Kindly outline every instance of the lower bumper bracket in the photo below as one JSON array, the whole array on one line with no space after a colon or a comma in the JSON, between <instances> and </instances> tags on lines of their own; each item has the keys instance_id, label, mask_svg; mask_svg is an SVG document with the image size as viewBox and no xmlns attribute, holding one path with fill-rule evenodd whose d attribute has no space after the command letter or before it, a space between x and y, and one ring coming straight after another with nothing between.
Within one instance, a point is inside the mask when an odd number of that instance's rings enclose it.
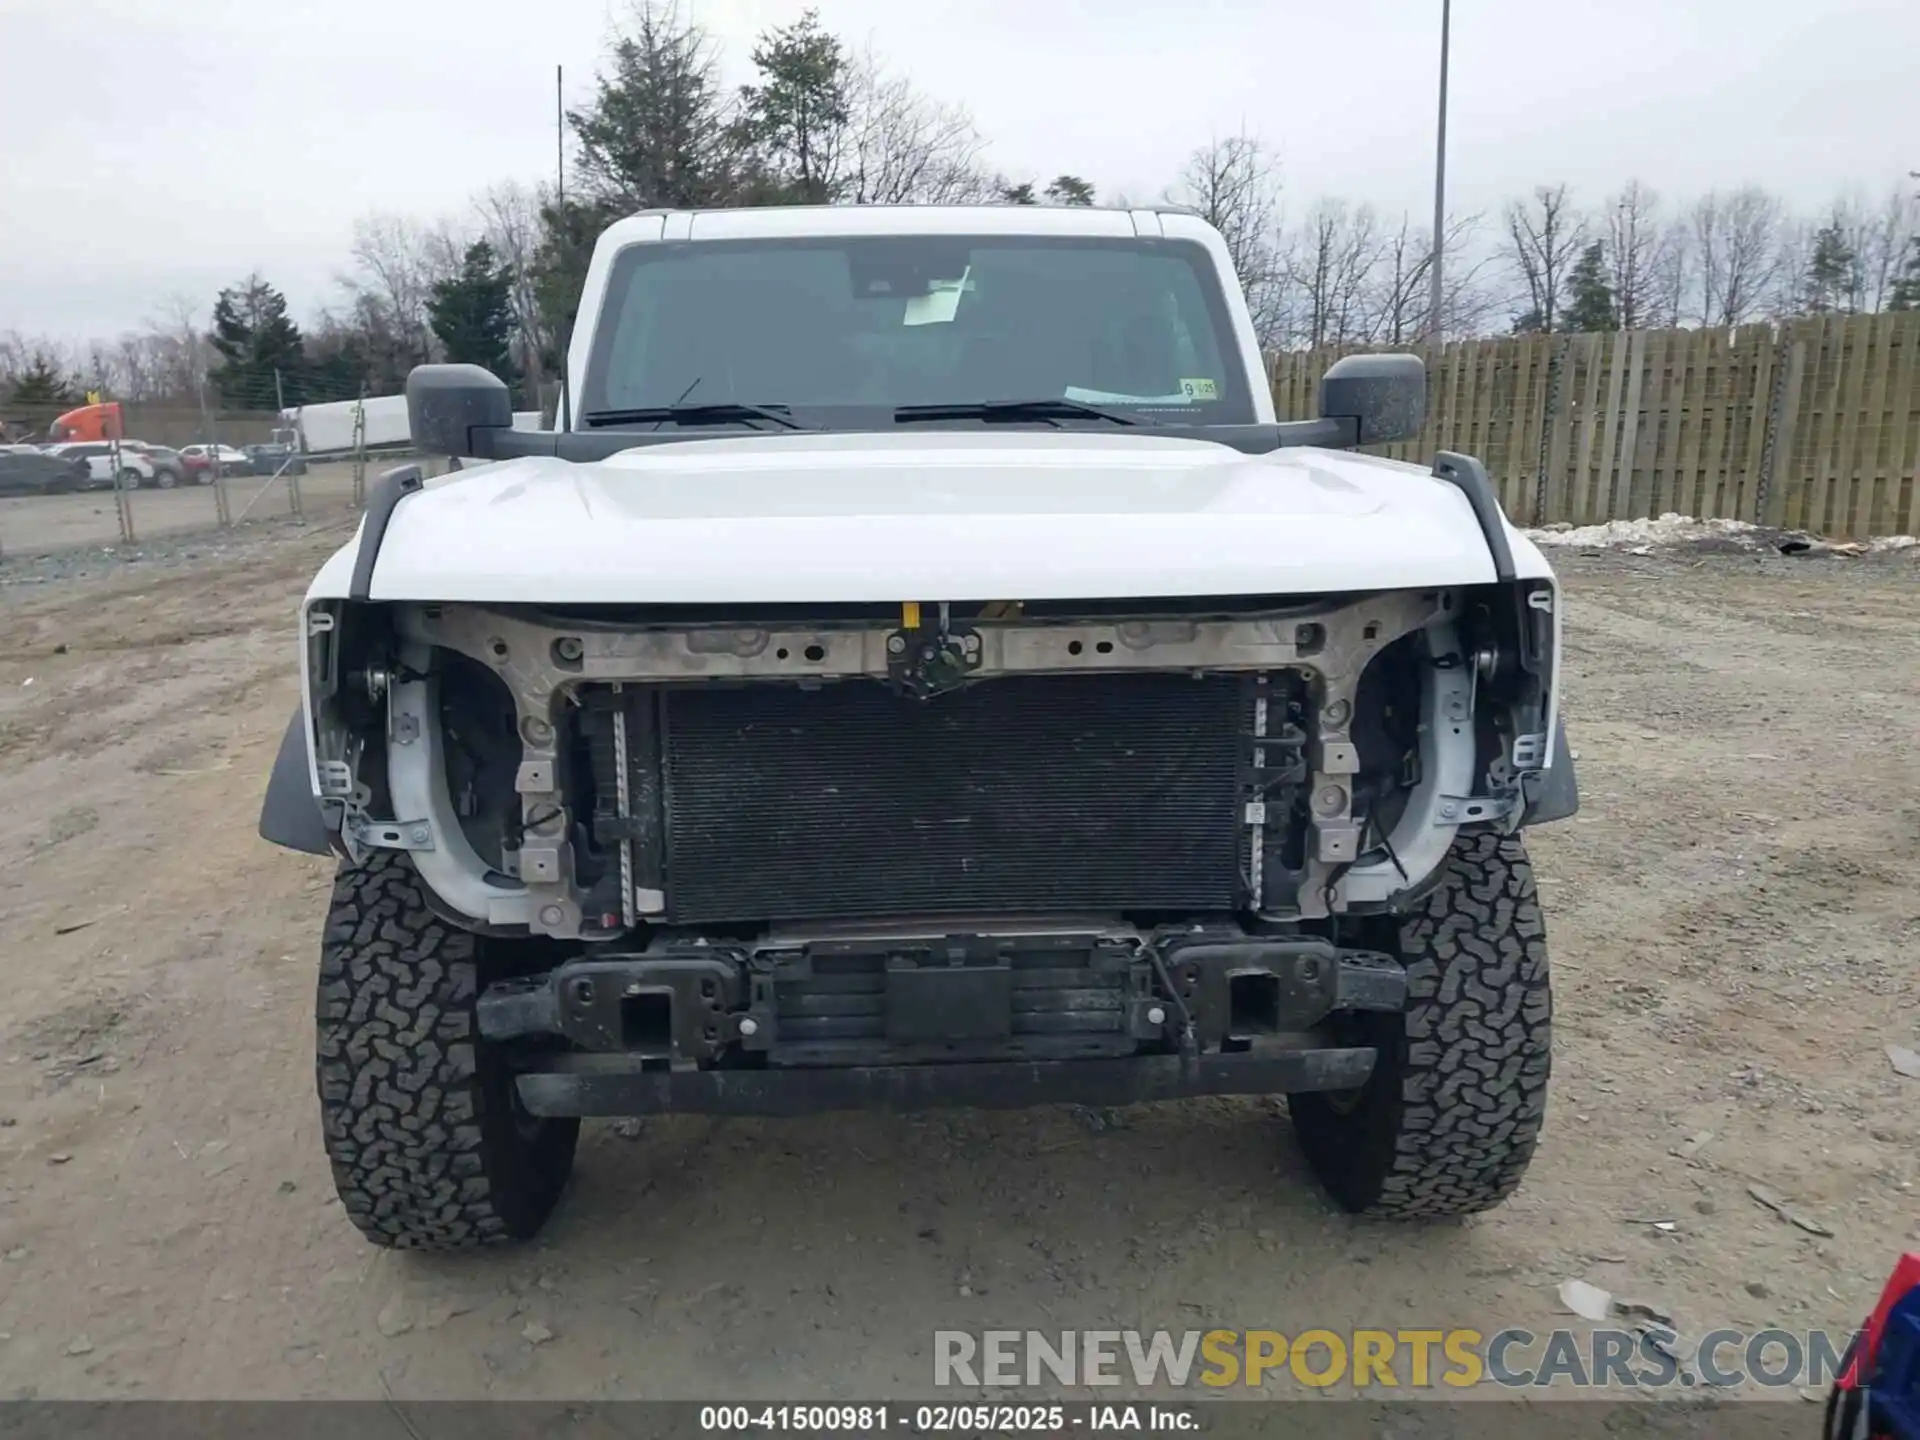
<instances>
[{"instance_id":1,"label":"lower bumper bracket","mask_svg":"<svg viewBox=\"0 0 1920 1440\"><path fill-rule=\"evenodd\" d=\"M674 1113L786 1116L846 1110L906 1111L966 1107L1010 1109L1053 1102L1108 1106L1208 1095L1258 1095L1353 1089L1366 1082L1377 1053L1364 1047L1053 1062L997 1062L807 1069L641 1069L602 1063L516 1077L521 1102L534 1115L597 1117ZM600 1063L614 1057L571 1057Z\"/></svg>"}]
</instances>

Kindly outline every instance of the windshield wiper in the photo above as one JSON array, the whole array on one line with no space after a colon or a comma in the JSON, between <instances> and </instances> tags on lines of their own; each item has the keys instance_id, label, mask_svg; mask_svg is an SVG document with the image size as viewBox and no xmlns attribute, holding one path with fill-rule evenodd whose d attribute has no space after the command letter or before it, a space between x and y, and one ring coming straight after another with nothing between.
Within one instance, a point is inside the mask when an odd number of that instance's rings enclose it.
<instances>
[{"instance_id":1,"label":"windshield wiper","mask_svg":"<svg viewBox=\"0 0 1920 1440\"><path fill-rule=\"evenodd\" d=\"M1092 418L1127 426L1150 423L1114 410L1062 397L912 405L899 407L894 412L894 422L977 418L985 420L999 420Z\"/></svg>"},{"instance_id":2,"label":"windshield wiper","mask_svg":"<svg viewBox=\"0 0 1920 1440\"><path fill-rule=\"evenodd\" d=\"M692 425L720 424L759 419L790 430L806 430L814 428L792 418L786 407L738 402L709 402L588 412L581 417L588 426L607 426L646 423Z\"/></svg>"}]
</instances>

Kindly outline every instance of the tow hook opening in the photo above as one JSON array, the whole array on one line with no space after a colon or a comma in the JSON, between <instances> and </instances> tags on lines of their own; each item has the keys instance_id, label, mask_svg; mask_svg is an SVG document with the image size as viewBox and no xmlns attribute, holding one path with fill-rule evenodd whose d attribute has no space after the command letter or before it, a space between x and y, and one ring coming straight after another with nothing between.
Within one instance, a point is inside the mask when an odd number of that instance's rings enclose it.
<instances>
[{"instance_id":1,"label":"tow hook opening","mask_svg":"<svg viewBox=\"0 0 1920 1440\"><path fill-rule=\"evenodd\" d=\"M671 991L663 990L624 994L620 1001L620 1020L623 1048L632 1051L665 1053L671 1049L673 1040L673 1008Z\"/></svg>"},{"instance_id":2,"label":"tow hook opening","mask_svg":"<svg viewBox=\"0 0 1920 1440\"><path fill-rule=\"evenodd\" d=\"M1270 971L1247 971L1229 975L1229 1033L1236 1036L1271 1035L1281 1031L1281 1001L1279 977Z\"/></svg>"}]
</instances>

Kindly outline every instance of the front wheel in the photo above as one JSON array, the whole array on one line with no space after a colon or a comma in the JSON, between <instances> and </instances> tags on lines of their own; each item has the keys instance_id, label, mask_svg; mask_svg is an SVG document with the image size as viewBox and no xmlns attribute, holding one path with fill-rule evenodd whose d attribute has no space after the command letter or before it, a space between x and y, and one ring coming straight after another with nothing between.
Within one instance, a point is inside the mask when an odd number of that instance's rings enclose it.
<instances>
[{"instance_id":1,"label":"front wheel","mask_svg":"<svg viewBox=\"0 0 1920 1440\"><path fill-rule=\"evenodd\" d=\"M119 472L119 483L122 488L130 490L139 488L142 477L137 470L127 468Z\"/></svg>"},{"instance_id":2,"label":"front wheel","mask_svg":"<svg viewBox=\"0 0 1920 1440\"><path fill-rule=\"evenodd\" d=\"M156 486L162 489L173 488L176 482L176 478L172 471L157 471L156 476Z\"/></svg>"},{"instance_id":3,"label":"front wheel","mask_svg":"<svg viewBox=\"0 0 1920 1440\"><path fill-rule=\"evenodd\" d=\"M1406 1013L1363 1017L1368 1031L1355 1042L1375 1044L1379 1057L1368 1083L1353 1093L1291 1095L1289 1107L1298 1141L1318 1178L1343 1209L1385 1218L1428 1218L1473 1214L1499 1205L1517 1188L1533 1156L1545 1111L1550 1066L1551 1008L1545 929L1524 844L1519 837L1477 832L1457 838L1441 882L1399 925L1398 948L1410 982Z\"/></svg>"},{"instance_id":4,"label":"front wheel","mask_svg":"<svg viewBox=\"0 0 1920 1440\"><path fill-rule=\"evenodd\" d=\"M317 1075L325 1146L345 1213L371 1242L398 1249L460 1249L526 1239L538 1231L554 1208L571 1172L580 1122L532 1117L519 1104L511 1071L500 1052L480 1039L474 1004L495 970L484 941L433 916L411 860L396 852L376 852L361 864L343 864L336 878L322 949L317 1008Z\"/></svg>"}]
</instances>

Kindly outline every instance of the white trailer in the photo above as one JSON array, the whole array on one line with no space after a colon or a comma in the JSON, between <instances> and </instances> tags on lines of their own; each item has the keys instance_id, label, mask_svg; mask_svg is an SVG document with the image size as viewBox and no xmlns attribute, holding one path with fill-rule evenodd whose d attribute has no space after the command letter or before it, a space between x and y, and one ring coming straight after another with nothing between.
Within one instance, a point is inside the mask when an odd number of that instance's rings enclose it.
<instances>
[{"instance_id":1,"label":"white trailer","mask_svg":"<svg viewBox=\"0 0 1920 1440\"><path fill-rule=\"evenodd\" d=\"M396 449L412 444L405 395L396 395L294 407L282 412L283 418L299 430L303 452L311 456L351 453L356 447L355 410L364 408L365 422L364 446L369 450ZM514 412L513 425L515 429L534 430L540 429L541 412Z\"/></svg>"},{"instance_id":2,"label":"white trailer","mask_svg":"<svg viewBox=\"0 0 1920 1440\"><path fill-rule=\"evenodd\" d=\"M411 440L405 396L397 395L292 407L282 413L301 433L303 450L310 455L348 453L356 449L355 411L364 410L365 422L364 446L370 450L408 446Z\"/></svg>"}]
</instances>

